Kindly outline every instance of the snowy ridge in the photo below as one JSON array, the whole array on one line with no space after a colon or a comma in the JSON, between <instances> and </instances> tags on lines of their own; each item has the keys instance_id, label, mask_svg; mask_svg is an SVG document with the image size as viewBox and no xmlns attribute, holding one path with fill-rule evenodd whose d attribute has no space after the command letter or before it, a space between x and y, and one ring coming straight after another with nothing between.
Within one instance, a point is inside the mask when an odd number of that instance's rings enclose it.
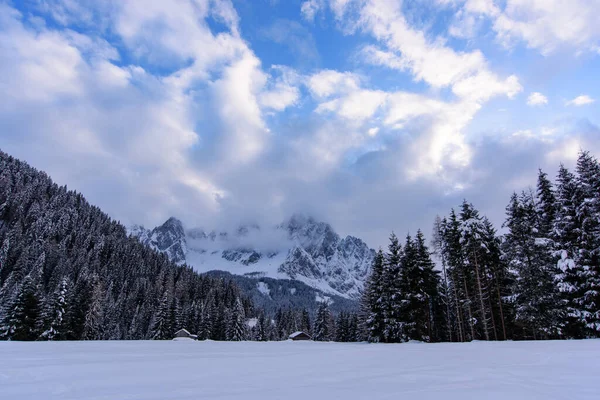
<instances>
[{"instance_id":1,"label":"snowy ridge","mask_svg":"<svg viewBox=\"0 0 600 400\"><path fill-rule=\"evenodd\" d=\"M181 221L171 217L162 225L151 230L138 226L133 226L128 232L154 249L167 254L172 261L179 263L186 263L199 272L218 270L251 277L264 277L299 280L316 289L332 294L354 299L359 297L369 272L374 253L362 240L351 236L341 238L330 225L304 216L296 215L278 226L263 229L257 225L241 226L233 232L217 231L207 232L199 228L185 229Z\"/></svg>"}]
</instances>

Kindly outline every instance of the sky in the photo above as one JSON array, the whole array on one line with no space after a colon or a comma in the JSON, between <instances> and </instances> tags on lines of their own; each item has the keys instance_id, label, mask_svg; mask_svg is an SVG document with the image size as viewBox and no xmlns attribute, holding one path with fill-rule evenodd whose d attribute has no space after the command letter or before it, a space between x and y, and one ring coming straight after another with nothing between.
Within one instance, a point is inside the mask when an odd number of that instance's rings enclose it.
<instances>
[{"instance_id":1,"label":"sky","mask_svg":"<svg viewBox=\"0 0 600 400\"><path fill-rule=\"evenodd\" d=\"M358 235L374 247L384 245L391 230L401 235L421 228L428 235L436 215L445 215L467 198L500 229L510 194L535 185L538 167L554 177L561 162L571 169L581 148L600 156L600 0L104 0L0 0L0 149L48 173L58 183L83 193L88 200L125 224L157 225L174 215L188 227L227 229L243 223L276 224L299 212L330 223L339 233Z\"/></svg>"}]
</instances>

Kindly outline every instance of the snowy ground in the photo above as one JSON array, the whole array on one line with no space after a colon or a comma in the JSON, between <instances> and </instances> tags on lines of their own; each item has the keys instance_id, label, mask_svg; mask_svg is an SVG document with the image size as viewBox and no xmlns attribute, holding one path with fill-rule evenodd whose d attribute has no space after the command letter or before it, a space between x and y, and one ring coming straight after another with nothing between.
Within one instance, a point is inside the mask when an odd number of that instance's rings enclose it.
<instances>
[{"instance_id":1,"label":"snowy ground","mask_svg":"<svg viewBox=\"0 0 600 400\"><path fill-rule=\"evenodd\" d=\"M0 399L161 399L245 399L318 400L351 399L462 399L544 399L600 399L600 340L583 341L446 344L421 344L381 345L302 342L240 343L182 341L178 342L38 342L32 343L0 342Z\"/></svg>"}]
</instances>

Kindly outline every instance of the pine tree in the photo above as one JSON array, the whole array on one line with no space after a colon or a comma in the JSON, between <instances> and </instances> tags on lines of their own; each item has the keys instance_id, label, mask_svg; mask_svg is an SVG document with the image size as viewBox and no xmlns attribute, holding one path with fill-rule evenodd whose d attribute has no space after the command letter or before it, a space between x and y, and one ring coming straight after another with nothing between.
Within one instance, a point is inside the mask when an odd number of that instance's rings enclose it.
<instances>
[{"instance_id":1,"label":"pine tree","mask_svg":"<svg viewBox=\"0 0 600 400\"><path fill-rule=\"evenodd\" d=\"M51 299L51 301L48 305L43 318L45 322L45 328L40 337L45 340L61 340L66 338L66 317L68 306L67 300L69 293L69 284L67 280L63 278L58 288Z\"/></svg>"},{"instance_id":2,"label":"pine tree","mask_svg":"<svg viewBox=\"0 0 600 400\"><path fill-rule=\"evenodd\" d=\"M364 316L364 323L368 342L384 342L385 322L383 289L384 257L383 251L380 249L376 254L372 266L370 275L367 282L362 304Z\"/></svg>"},{"instance_id":3,"label":"pine tree","mask_svg":"<svg viewBox=\"0 0 600 400\"><path fill-rule=\"evenodd\" d=\"M213 325L212 321L213 309L213 302L209 301L204 303L201 310L201 319L199 325L198 336L198 340L206 340L212 338L212 329Z\"/></svg>"},{"instance_id":4,"label":"pine tree","mask_svg":"<svg viewBox=\"0 0 600 400\"><path fill-rule=\"evenodd\" d=\"M585 318L586 312L584 303L585 285L586 280L585 271L580 262L580 243L582 228L577 213L578 205L582 203L581 194L574 175L561 165L558 173L556 194L557 202L557 210L553 228L555 252L559 259L557 264L559 272L555 278L558 283L558 287L566 303L566 309L567 315L565 333L567 337L580 338L585 337Z\"/></svg>"},{"instance_id":5,"label":"pine tree","mask_svg":"<svg viewBox=\"0 0 600 400\"><path fill-rule=\"evenodd\" d=\"M504 226L510 230L505 236L505 257L516 273L516 277L513 292L515 312L515 321L525 333L526 338L530 336L534 339L558 337L561 333L561 306L551 273L544 264L544 250L537 247L538 220L534 200L530 193L523 192L521 196L513 195L507 209L507 219Z\"/></svg>"},{"instance_id":6,"label":"pine tree","mask_svg":"<svg viewBox=\"0 0 600 400\"><path fill-rule=\"evenodd\" d=\"M27 341L37 340L39 333L40 301L38 295L38 290L37 286L31 277L27 276L23 283L16 299L9 311L4 324L2 336L8 340Z\"/></svg>"},{"instance_id":7,"label":"pine tree","mask_svg":"<svg viewBox=\"0 0 600 400\"><path fill-rule=\"evenodd\" d=\"M237 298L234 306L231 311L228 326L227 339L233 341L242 341L247 339L247 329L245 319L245 313L242 304L241 299Z\"/></svg>"},{"instance_id":8,"label":"pine tree","mask_svg":"<svg viewBox=\"0 0 600 400\"><path fill-rule=\"evenodd\" d=\"M301 318L301 330L309 335L312 335L312 328L311 323L310 316L307 310L303 308Z\"/></svg>"},{"instance_id":9,"label":"pine tree","mask_svg":"<svg viewBox=\"0 0 600 400\"><path fill-rule=\"evenodd\" d=\"M257 320L255 340L260 341L267 341L269 340L268 329L268 322L266 317L265 316L264 312L261 312Z\"/></svg>"},{"instance_id":10,"label":"pine tree","mask_svg":"<svg viewBox=\"0 0 600 400\"><path fill-rule=\"evenodd\" d=\"M579 155L577 166L577 183L580 194L579 202L576 206L576 214L580 227L578 242L579 246L578 263L581 267L582 273L581 287L575 301L579 304L582 313L581 316L582 322L585 326L585 336L600 337L600 165L596 159L587 152L582 151Z\"/></svg>"},{"instance_id":11,"label":"pine tree","mask_svg":"<svg viewBox=\"0 0 600 400\"><path fill-rule=\"evenodd\" d=\"M467 341L475 339L473 319L473 315L469 290L469 286L471 274L468 273L465 266L463 248L461 242L461 229L460 222L453 208L452 209L445 225L444 233L445 249L446 258L448 263L448 269L456 311L456 316L459 341Z\"/></svg>"},{"instance_id":12,"label":"pine tree","mask_svg":"<svg viewBox=\"0 0 600 400\"><path fill-rule=\"evenodd\" d=\"M439 272L435 270L435 266L431 258L429 250L426 245L424 236L419 229L414 242L416 256L414 273L410 278L411 282L409 286L413 297L413 318L415 322L414 332L411 339L423 341L432 341L440 335L437 332L442 332L445 321L440 299L439 289L440 283Z\"/></svg>"},{"instance_id":13,"label":"pine tree","mask_svg":"<svg viewBox=\"0 0 600 400\"><path fill-rule=\"evenodd\" d=\"M105 292L103 286L97 277L95 279L96 283L92 290L90 306L87 311L85 318L83 337L84 340L99 340L103 339L104 331L106 327L104 320L104 302Z\"/></svg>"},{"instance_id":14,"label":"pine tree","mask_svg":"<svg viewBox=\"0 0 600 400\"><path fill-rule=\"evenodd\" d=\"M447 341L454 341L453 326L452 320L455 315L453 312L451 305L452 301L450 282L448 275L444 236L444 232L446 227L447 221L437 216L434 221L433 233L431 243L434 250L433 254L438 256L442 265L442 278L439 289L440 299L445 308L444 312L445 322L444 326L446 327L445 337Z\"/></svg>"},{"instance_id":15,"label":"pine tree","mask_svg":"<svg viewBox=\"0 0 600 400\"><path fill-rule=\"evenodd\" d=\"M512 290L514 278L502 256L502 239L497 236L497 231L488 219L484 218L483 222L484 228L484 244L486 251L484 262L487 264L487 274L488 298L490 305L492 320L494 327L494 340L507 340L512 333L513 312L508 300L512 298Z\"/></svg>"},{"instance_id":16,"label":"pine tree","mask_svg":"<svg viewBox=\"0 0 600 400\"><path fill-rule=\"evenodd\" d=\"M167 340L172 339L174 333L172 327L170 312L172 300L168 291L166 291L163 296L159 304L155 319L152 330L152 339L157 340Z\"/></svg>"},{"instance_id":17,"label":"pine tree","mask_svg":"<svg viewBox=\"0 0 600 400\"><path fill-rule=\"evenodd\" d=\"M465 200L462 205L460 217L461 223L460 240L463 250L464 272L465 287L471 286L472 287L464 290L472 295L467 297L469 302L470 318L472 321L472 329L476 328L475 324L485 340L490 340L490 331L489 327L490 313L487 296L487 288L485 285L485 265L481 262L484 256L482 253L486 250L483 245L485 236L483 222L478 212L473 206ZM477 310L477 319L473 319L472 309ZM471 303L476 306L471 308ZM467 277L471 278L467 282Z\"/></svg>"},{"instance_id":18,"label":"pine tree","mask_svg":"<svg viewBox=\"0 0 600 400\"><path fill-rule=\"evenodd\" d=\"M539 170L536 194L536 210L538 221L538 237L550 240L557 211L556 198L552 184L545 173L541 169Z\"/></svg>"},{"instance_id":19,"label":"pine tree","mask_svg":"<svg viewBox=\"0 0 600 400\"><path fill-rule=\"evenodd\" d=\"M396 235L393 232L390 237L390 242L386 256L382 277L382 301L381 301L385 324L383 336L384 342L391 343L399 342L403 340L403 326L402 315L403 311L402 296L403 289L402 266L403 250Z\"/></svg>"},{"instance_id":20,"label":"pine tree","mask_svg":"<svg viewBox=\"0 0 600 400\"><path fill-rule=\"evenodd\" d=\"M335 342L349 342L349 316L344 312L340 312L337 317L335 324Z\"/></svg>"},{"instance_id":21,"label":"pine tree","mask_svg":"<svg viewBox=\"0 0 600 400\"><path fill-rule=\"evenodd\" d=\"M332 333L330 329L331 321L331 315L328 306L327 302L320 302L318 308L316 317L314 325L314 332L313 339L316 341L330 341Z\"/></svg>"}]
</instances>

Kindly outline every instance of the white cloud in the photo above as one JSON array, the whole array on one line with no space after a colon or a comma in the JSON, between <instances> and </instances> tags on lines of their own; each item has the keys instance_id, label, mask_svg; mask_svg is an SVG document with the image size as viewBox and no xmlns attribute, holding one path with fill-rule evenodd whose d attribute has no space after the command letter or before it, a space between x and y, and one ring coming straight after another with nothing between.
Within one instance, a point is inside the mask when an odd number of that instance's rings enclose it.
<instances>
[{"instance_id":1,"label":"white cloud","mask_svg":"<svg viewBox=\"0 0 600 400\"><path fill-rule=\"evenodd\" d=\"M375 127L368 129L367 134L372 137L375 137L378 133L380 129L379 127Z\"/></svg>"},{"instance_id":2,"label":"white cloud","mask_svg":"<svg viewBox=\"0 0 600 400\"><path fill-rule=\"evenodd\" d=\"M221 122L225 128L221 148L221 157L227 164L250 161L257 157L263 150L268 139L269 132L262 118L262 114L257 97L266 83L267 77L260 69L260 61L252 52L247 52L244 57L225 67L222 78L212 84L212 88L217 102L216 106Z\"/></svg>"},{"instance_id":3,"label":"white cloud","mask_svg":"<svg viewBox=\"0 0 600 400\"><path fill-rule=\"evenodd\" d=\"M595 100L589 96L587 95L580 95L566 103L567 106L582 106L591 104L595 102Z\"/></svg>"},{"instance_id":4,"label":"white cloud","mask_svg":"<svg viewBox=\"0 0 600 400\"><path fill-rule=\"evenodd\" d=\"M531 106L537 106L544 105L548 104L548 100L546 96L545 96L541 93L537 92L533 92L528 96L527 100L527 104Z\"/></svg>"},{"instance_id":5,"label":"white cloud","mask_svg":"<svg viewBox=\"0 0 600 400\"><path fill-rule=\"evenodd\" d=\"M360 82L360 78L355 74L347 72L341 72L333 70L323 70L309 77L307 85L312 94L318 97L326 98L336 93L348 92L358 89Z\"/></svg>"},{"instance_id":6,"label":"white cloud","mask_svg":"<svg viewBox=\"0 0 600 400\"><path fill-rule=\"evenodd\" d=\"M156 222L172 214L193 215L197 206L209 214L217 212L228 192L214 175L226 173L257 158L267 148L271 135L263 117L265 110L278 111L296 103L299 94L292 70L274 69L274 75L264 73L260 61L239 36L237 15L229 2L222 2L214 9L205 1L182 1L166 6L162 1L131 1L115 4L109 16L114 33L133 56L129 66L118 66L119 52L104 40L87 33L76 33L68 29L47 28L41 23L35 28L27 27L20 12L0 3L0 83L4 95L0 103L0 118L16 128L3 139L3 148L24 159L40 163L35 165L46 170L59 180L85 192L90 200L101 205L114 216L125 221ZM175 73L153 75L135 62L161 67L164 59L169 59ZM205 20L211 16L230 28L216 35L212 33ZM67 24L77 19L77 13L61 12L61 18ZM126 200L115 202L105 198L107 192ZM41 149L61 147L61 151L48 154ZM97 171L85 178L84 171ZM28 114L36 114L36 119L27 119ZM200 163L194 159L202 154Z\"/></svg>"},{"instance_id":7,"label":"white cloud","mask_svg":"<svg viewBox=\"0 0 600 400\"><path fill-rule=\"evenodd\" d=\"M574 48L577 52L586 51L598 51L600 40L600 27L597 21L597 16L600 11L600 0L508 0L504 2L488 0L461 0L449 1L438 1L439 5L458 7L454 21L448 32L455 37L470 38L475 36L482 25L482 18L489 18L492 22L492 28L502 44L508 47L520 41L524 42L527 46L547 55L562 47Z\"/></svg>"},{"instance_id":8,"label":"white cloud","mask_svg":"<svg viewBox=\"0 0 600 400\"><path fill-rule=\"evenodd\" d=\"M407 162L409 175L415 179L419 177L443 177L450 171L468 166L472 152L463 131L484 103L495 96L513 97L523 89L515 75L502 78L491 71L483 54L478 50L467 52L455 51L438 38L431 39L426 36L425 32L412 27L403 14L400 3L387 0L367 0L353 3L357 11L357 16L346 21L345 30L359 29L375 38L379 44L364 47L361 53L366 62L410 73L415 81L421 81L435 89L451 88L457 99L445 102L422 96L402 92L389 94L379 100L377 108L367 108L363 116L371 115L382 106L385 124L393 128L408 128L408 123L415 138L413 142L414 150L409 153L411 160ZM487 1L474 1L469 3L469 9L481 13L494 12ZM341 97L321 105L319 109L340 112L345 98ZM350 2L345 2L338 12L346 13ZM330 7L334 9L334 2L330 2Z\"/></svg>"},{"instance_id":9,"label":"white cloud","mask_svg":"<svg viewBox=\"0 0 600 400\"><path fill-rule=\"evenodd\" d=\"M301 5L301 13L304 19L308 21L313 21L316 14L320 11L323 6L323 0L310 0L304 1Z\"/></svg>"},{"instance_id":10,"label":"white cloud","mask_svg":"<svg viewBox=\"0 0 600 400\"><path fill-rule=\"evenodd\" d=\"M360 122L372 117L383 103L386 101L387 95L385 92L373 90L357 90L346 94L337 99L328 101L319 105L316 110L318 112L335 112L339 115L349 120Z\"/></svg>"},{"instance_id":11,"label":"white cloud","mask_svg":"<svg viewBox=\"0 0 600 400\"><path fill-rule=\"evenodd\" d=\"M90 200L124 222L154 224L172 214L182 218L189 224L258 219L261 223L277 223L298 209L327 219L343 232L365 235L367 239L384 238L392 228L427 228L433 214L446 212L465 197L497 209L501 221L505 194L496 182L518 182L511 177L527 163L534 176L538 166L547 166L545 156L555 164L597 139L598 130L579 136L535 128L491 143L477 137L470 124L487 101L496 96L512 98L522 89L516 76L496 71L481 52L467 45L463 51L452 49L446 40L416 26L396 0L321 0L309 20L328 7L336 21L327 21L345 33L361 31L355 38L370 37L361 54L370 56L373 64L390 68L422 84L390 88L363 70L317 70L304 76L290 67L265 65L254 52L239 25L240 17L229 1L196 0L107 2L59 0L44 0L43 5L57 5L54 22L45 24L40 16L33 22L0 1L0 119L8 128L2 136L1 148L49 172L56 180L84 193ZM461 9L466 17L473 17L472 32L497 15L488 1L437 0ZM399 207L413 210L408 217L391 212ZM282 35L278 42L287 43L292 36ZM435 199L436 207L422 198ZM312 107L312 114L301 107Z\"/></svg>"}]
</instances>

